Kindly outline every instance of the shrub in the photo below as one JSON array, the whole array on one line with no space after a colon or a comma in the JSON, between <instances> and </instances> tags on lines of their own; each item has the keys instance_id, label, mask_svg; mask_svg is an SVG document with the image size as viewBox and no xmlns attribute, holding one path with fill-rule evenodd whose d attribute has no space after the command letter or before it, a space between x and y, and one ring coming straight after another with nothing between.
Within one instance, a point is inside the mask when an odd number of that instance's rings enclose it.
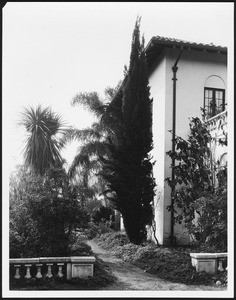
<instances>
[{"instance_id":1,"label":"shrub","mask_svg":"<svg viewBox=\"0 0 236 300\"><path fill-rule=\"evenodd\" d=\"M92 215L92 217L93 221L97 224L102 223L106 225L106 226L111 228L114 229L114 211L112 208L103 206L100 206Z\"/></svg>"},{"instance_id":2,"label":"shrub","mask_svg":"<svg viewBox=\"0 0 236 300\"><path fill-rule=\"evenodd\" d=\"M104 234L99 238L99 244L103 246L105 248L111 248L114 246L122 246L126 244L130 243L128 238L126 234L122 232L112 232Z\"/></svg>"},{"instance_id":3,"label":"shrub","mask_svg":"<svg viewBox=\"0 0 236 300\"><path fill-rule=\"evenodd\" d=\"M192 223L188 225L190 233L193 233L200 245L201 250L205 252L227 252L227 194L228 193L224 192L219 194L214 195L207 198L203 198L199 199L191 205L198 211L199 216L196 222Z\"/></svg>"},{"instance_id":4,"label":"shrub","mask_svg":"<svg viewBox=\"0 0 236 300\"><path fill-rule=\"evenodd\" d=\"M133 243L127 243L129 244L125 244L122 246L119 245L117 246L114 245L113 250L114 255L115 255L120 258L121 258L125 261L131 262L133 261L133 257L137 251L140 247L137 245L131 244Z\"/></svg>"},{"instance_id":5,"label":"shrub","mask_svg":"<svg viewBox=\"0 0 236 300\"><path fill-rule=\"evenodd\" d=\"M69 246L73 241L73 231L78 228L85 228L89 220L89 217L76 198L76 191L72 189L64 170L60 168L56 169L50 169L45 176L36 176L31 172L24 168L20 168L17 173L15 178L11 178L10 185L10 257L67 256L70 250Z\"/></svg>"},{"instance_id":6,"label":"shrub","mask_svg":"<svg viewBox=\"0 0 236 300\"><path fill-rule=\"evenodd\" d=\"M80 242L74 243L74 244L70 246L70 256L88 256L93 254L92 250L90 246L83 242L79 241Z\"/></svg>"},{"instance_id":7,"label":"shrub","mask_svg":"<svg viewBox=\"0 0 236 300\"><path fill-rule=\"evenodd\" d=\"M208 144L211 143L212 138L206 125L198 118L193 118L190 122L190 135L186 141L180 137L176 137L176 150L173 154L172 150L167 153L171 158L175 158L177 163L174 167L175 173L175 179L165 178L171 188L176 187L174 194L174 204L166 207L171 211L176 213L173 221L184 224L188 230L189 233L193 235L194 239L199 242L203 249L214 251L227 251L227 167L224 168L217 174L219 186L217 189L213 184L212 179L213 174L211 168L214 163L211 159L211 151ZM222 144L227 144L227 137L219 142Z\"/></svg>"},{"instance_id":8,"label":"shrub","mask_svg":"<svg viewBox=\"0 0 236 300\"><path fill-rule=\"evenodd\" d=\"M85 229L85 233L88 239L92 239L102 234L114 232L114 230L108 227L104 224L101 223L97 224L93 223L95 222L89 222L88 226L89 227Z\"/></svg>"}]
</instances>

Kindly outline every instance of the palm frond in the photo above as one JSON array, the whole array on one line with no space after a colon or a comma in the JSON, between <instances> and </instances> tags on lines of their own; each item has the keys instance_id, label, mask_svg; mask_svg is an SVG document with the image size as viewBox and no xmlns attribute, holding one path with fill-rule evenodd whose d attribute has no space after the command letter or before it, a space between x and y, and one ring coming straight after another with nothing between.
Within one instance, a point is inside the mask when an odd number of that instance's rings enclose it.
<instances>
[{"instance_id":1,"label":"palm frond","mask_svg":"<svg viewBox=\"0 0 236 300\"><path fill-rule=\"evenodd\" d=\"M70 178L74 177L78 169L78 167L86 168L87 170L87 167L86 167L89 163L89 159L88 155L83 155L80 154L76 155L68 171L68 174Z\"/></svg>"},{"instance_id":2,"label":"palm frond","mask_svg":"<svg viewBox=\"0 0 236 300\"><path fill-rule=\"evenodd\" d=\"M72 99L71 104L74 105L78 104L83 106L83 107L87 109L98 117L99 117L103 114L104 110L104 103L100 100L97 92L93 92L85 93L87 92L82 92L78 94Z\"/></svg>"},{"instance_id":3,"label":"palm frond","mask_svg":"<svg viewBox=\"0 0 236 300\"><path fill-rule=\"evenodd\" d=\"M91 159L88 155L84 155L80 153L76 155L69 169L68 174L71 179L77 175L79 175L82 177L86 176L87 177L96 176L97 174L101 169L101 164L97 158L93 158Z\"/></svg>"},{"instance_id":4,"label":"palm frond","mask_svg":"<svg viewBox=\"0 0 236 300\"><path fill-rule=\"evenodd\" d=\"M94 176L95 174L97 177L98 173L99 171L100 173L102 165L101 164L100 160L97 158L90 160L89 166L88 166L91 171L91 174L92 172Z\"/></svg>"},{"instance_id":5,"label":"palm frond","mask_svg":"<svg viewBox=\"0 0 236 300\"><path fill-rule=\"evenodd\" d=\"M96 156L100 157L101 156L107 156L109 149L107 143L98 141L92 141L80 147L80 154L83 155L87 155L91 157Z\"/></svg>"},{"instance_id":6,"label":"palm frond","mask_svg":"<svg viewBox=\"0 0 236 300\"><path fill-rule=\"evenodd\" d=\"M99 124L95 123L94 123L92 127L93 128L89 127L84 129L77 129L73 127L71 127L65 130L62 140L63 138L64 142L66 142L76 140L87 143L88 142L89 142L92 140L100 140L103 138L103 134L99 128L100 127Z\"/></svg>"},{"instance_id":7,"label":"palm frond","mask_svg":"<svg viewBox=\"0 0 236 300\"><path fill-rule=\"evenodd\" d=\"M104 137L105 138L106 138L109 128L102 122L94 122L91 127L91 128L96 134L100 135L100 138Z\"/></svg>"}]
</instances>

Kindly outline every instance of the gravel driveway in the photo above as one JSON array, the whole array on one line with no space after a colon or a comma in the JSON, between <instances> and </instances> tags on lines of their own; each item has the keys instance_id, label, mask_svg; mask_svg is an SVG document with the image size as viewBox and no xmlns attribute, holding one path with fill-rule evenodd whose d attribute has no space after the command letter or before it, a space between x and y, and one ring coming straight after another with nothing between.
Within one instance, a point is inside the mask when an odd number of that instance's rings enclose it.
<instances>
[{"instance_id":1,"label":"gravel driveway","mask_svg":"<svg viewBox=\"0 0 236 300\"><path fill-rule=\"evenodd\" d=\"M110 285L105 288L102 288L102 290L120 290L118 291L127 290L146 290L153 291L157 290L162 291L174 290L183 291L217 291L226 290L226 287L218 286L189 285L182 284L178 283L173 283L157 277L154 275L146 273L142 269L120 259L111 254L109 251L105 250L100 247L93 241L88 241L87 244L90 245L94 253L98 255L102 260L108 264L113 274L117 279L115 283Z\"/></svg>"}]
</instances>

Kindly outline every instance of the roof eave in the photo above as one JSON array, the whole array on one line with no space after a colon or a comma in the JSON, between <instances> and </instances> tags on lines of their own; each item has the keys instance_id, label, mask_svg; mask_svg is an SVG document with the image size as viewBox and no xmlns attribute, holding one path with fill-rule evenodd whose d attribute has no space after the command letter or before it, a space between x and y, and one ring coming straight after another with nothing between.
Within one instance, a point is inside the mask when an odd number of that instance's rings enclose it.
<instances>
[{"instance_id":1,"label":"roof eave","mask_svg":"<svg viewBox=\"0 0 236 300\"><path fill-rule=\"evenodd\" d=\"M147 51L151 49L153 47L160 46L164 48L165 47L175 47L185 49L190 49L204 51L212 52L216 52L224 54L227 54L227 47L218 46L206 44L200 44L181 41L177 41L173 39L174 40L169 39L165 40L163 39L161 40L153 36L145 48L145 52L147 53Z\"/></svg>"}]
</instances>

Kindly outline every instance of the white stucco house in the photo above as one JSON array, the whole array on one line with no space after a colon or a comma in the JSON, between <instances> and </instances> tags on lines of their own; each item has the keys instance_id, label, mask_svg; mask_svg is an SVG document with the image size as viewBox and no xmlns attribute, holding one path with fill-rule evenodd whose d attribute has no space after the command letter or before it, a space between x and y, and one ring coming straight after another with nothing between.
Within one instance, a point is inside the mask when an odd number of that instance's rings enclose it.
<instances>
[{"instance_id":1,"label":"white stucco house","mask_svg":"<svg viewBox=\"0 0 236 300\"><path fill-rule=\"evenodd\" d=\"M189 118L193 117L197 117L201 118L201 107L206 109L206 121L211 131L212 137L220 137L227 128L227 48L210 44L193 43L180 40L157 36L152 38L146 47L146 52L149 74L149 82L151 94L153 101L153 136L154 148L152 154L155 162L154 169L154 175L157 186L157 191L155 201L156 236L160 244L165 244L170 235L171 227L171 216L166 207L171 204L171 191L169 186L164 181L166 177L171 177L171 158L165 153L172 149L172 133L170 133L174 126L176 135L187 138L189 131ZM221 165L227 163L227 147L219 145L214 141L211 146L214 159ZM188 243L190 237L185 234L182 227L175 225L174 232L178 244ZM175 103L175 114L173 111L173 103Z\"/></svg>"}]
</instances>

